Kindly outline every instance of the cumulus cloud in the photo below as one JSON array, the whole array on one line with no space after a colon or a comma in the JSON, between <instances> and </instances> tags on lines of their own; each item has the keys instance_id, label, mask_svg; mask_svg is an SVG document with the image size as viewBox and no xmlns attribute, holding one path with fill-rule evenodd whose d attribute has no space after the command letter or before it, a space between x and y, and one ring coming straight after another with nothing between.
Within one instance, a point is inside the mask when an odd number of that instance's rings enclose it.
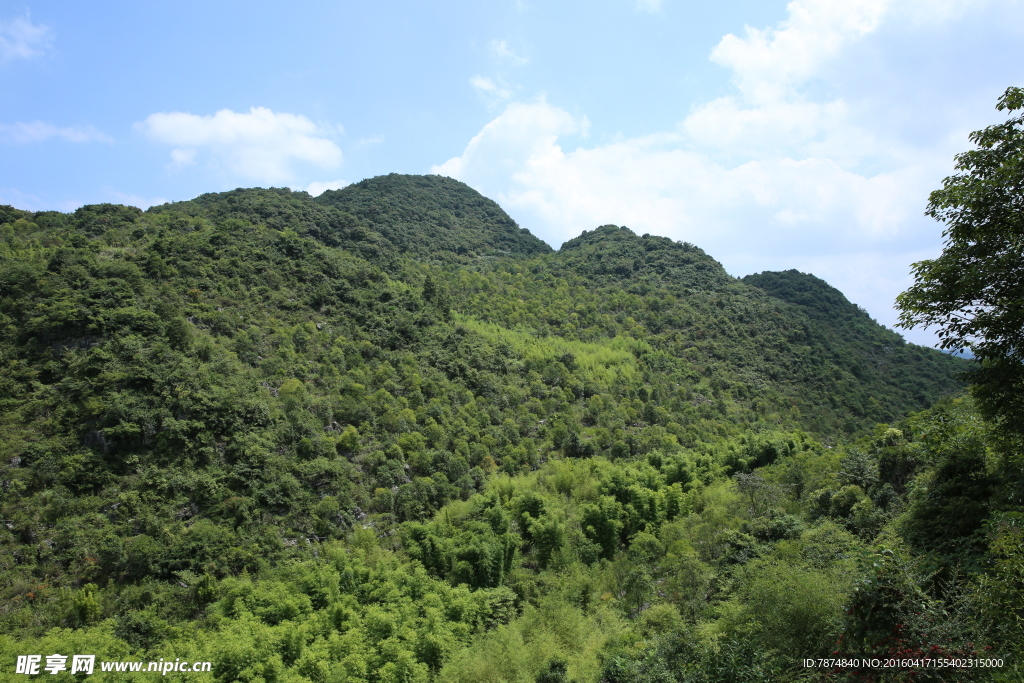
<instances>
[{"instance_id":1,"label":"cumulus cloud","mask_svg":"<svg viewBox=\"0 0 1024 683\"><path fill-rule=\"evenodd\" d=\"M857 239L869 235L882 237L898 230L908 214L905 193L921 191L928 178L918 166L863 177L828 158L762 158L728 167L703 151L688 149L685 134L665 133L591 147L563 148L562 139L583 132L586 123L558 107L542 101L530 104L514 103L470 141L463 154L432 168L431 172L459 178L538 219L540 235L556 245L585 229L609 222L631 225L640 230L687 239L719 253L735 251L735 237L750 227L739 220L742 215L756 215L765 225L761 234L747 237L747 243L760 243L765 249L778 249L778 232L792 233L809 226L830 225L830 232L814 239Z\"/></svg>"},{"instance_id":2,"label":"cumulus cloud","mask_svg":"<svg viewBox=\"0 0 1024 683\"><path fill-rule=\"evenodd\" d=\"M826 63L840 53L846 45L876 30L888 8L889 0L795 0L786 7L790 16L777 27L762 29L746 27L743 39L731 34L726 35L711 52L711 59L733 71L733 81L747 100L754 102L767 102L784 97L792 87L809 79Z\"/></svg>"},{"instance_id":3,"label":"cumulus cloud","mask_svg":"<svg viewBox=\"0 0 1024 683\"><path fill-rule=\"evenodd\" d=\"M788 5L788 18L776 26L764 29L747 28L743 38L727 34L711 52L710 59L729 68L738 94L718 98L696 107L670 132L566 151L565 137L586 133L587 121L543 100L528 104L513 102L471 140L462 154L434 167L433 171L463 179L533 213L553 241L611 220L642 225L644 230L689 238L696 226L727 232L745 209L774 229L792 232L796 228L827 223L832 236L871 235L880 237L897 232L908 211L904 196L919 196L929 179L922 169L928 161L907 146L859 122L856 109L841 98L812 99L800 89L840 54L842 48L877 30L888 8L888 0L795 0ZM473 81L478 90L492 92L498 86L478 76ZM690 240L708 244L707 236Z\"/></svg>"},{"instance_id":4,"label":"cumulus cloud","mask_svg":"<svg viewBox=\"0 0 1024 683\"><path fill-rule=\"evenodd\" d=\"M463 154L431 168L431 173L459 178L470 176L484 185L492 185L497 191L509 177L521 173L523 169L561 151L557 141L560 136L581 131L581 123L562 109L550 105L542 99L533 103L511 103L501 115L487 124L468 144Z\"/></svg>"},{"instance_id":5,"label":"cumulus cloud","mask_svg":"<svg viewBox=\"0 0 1024 683\"><path fill-rule=\"evenodd\" d=\"M881 26L921 27L920 36L937 20L922 10L924 0L793 0L785 20L774 26L724 36L708 57L728 70L734 92L694 106L671 131L586 145L587 120L542 99L531 103L510 102L469 141L462 153L432 168L431 172L452 176L501 201L525 227L555 246L585 230L608 222L699 244L736 274L793 267L817 273L865 306L884 324L893 324L892 298L908 285L909 264L937 253L938 235L935 224L921 216L928 193L950 169L951 155L965 144L964 130L948 130L926 142L903 133L877 98L833 85L834 76L852 65L844 60L868 40L883 69L885 44L877 42ZM947 23L969 8L962 0L943 0L940 10Z\"/></svg>"},{"instance_id":6,"label":"cumulus cloud","mask_svg":"<svg viewBox=\"0 0 1024 683\"><path fill-rule=\"evenodd\" d=\"M0 20L0 63L21 59L28 59L42 55L52 45L53 33L50 27L44 25L32 23L27 13L24 17L7 20Z\"/></svg>"},{"instance_id":7,"label":"cumulus cloud","mask_svg":"<svg viewBox=\"0 0 1024 683\"><path fill-rule=\"evenodd\" d=\"M11 124L0 124L0 139L7 143L24 144L43 141L53 138L57 138L76 143L97 142L114 142L110 137L90 126L82 126L60 127L40 121L18 122Z\"/></svg>"},{"instance_id":8,"label":"cumulus cloud","mask_svg":"<svg viewBox=\"0 0 1024 683\"><path fill-rule=\"evenodd\" d=\"M183 112L156 112L135 126L151 140L172 146L171 157L174 164L180 166L196 163L201 154L214 165L238 178L269 184L288 182L295 177L294 164L299 161L325 169L337 168L342 162L342 150L328 137L340 131L314 123L303 115L276 112L262 107L253 107L247 112L237 112L227 109L221 110L212 115L201 116Z\"/></svg>"},{"instance_id":9,"label":"cumulus cloud","mask_svg":"<svg viewBox=\"0 0 1024 683\"><path fill-rule=\"evenodd\" d=\"M912 155L896 139L883 139L860 123L848 102L840 97L810 97L804 92L807 85L816 83L845 48L877 30L890 8L890 0L795 0L788 5L789 17L774 28L760 29L746 27L743 38L729 33L713 49L709 58L730 70L739 94L720 97L697 107L680 125L691 140L716 151L758 158L786 156L800 159L827 158L849 169L868 159L876 165L880 157L891 163Z\"/></svg>"}]
</instances>

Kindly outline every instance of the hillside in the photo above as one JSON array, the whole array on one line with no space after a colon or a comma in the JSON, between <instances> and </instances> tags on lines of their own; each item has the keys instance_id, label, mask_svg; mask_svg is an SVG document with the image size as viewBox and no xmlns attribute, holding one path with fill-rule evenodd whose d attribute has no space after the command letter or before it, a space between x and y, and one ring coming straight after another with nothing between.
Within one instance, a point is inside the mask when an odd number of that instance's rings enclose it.
<instances>
[{"instance_id":1,"label":"hillside","mask_svg":"<svg viewBox=\"0 0 1024 683\"><path fill-rule=\"evenodd\" d=\"M822 311L835 310L824 316L730 277L719 264L696 247L653 236L638 236L626 228L603 226L566 243L556 254L522 263L510 261L451 281L460 310L497 325L523 328L536 335L589 341L628 335L652 345L648 384L660 385L659 396L668 397L682 389L697 406L717 402L721 412L708 414L708 404L701 415L727 417L730 424L758 422L768 415L791 415L792 422L831 439L927 406L960 387L955 377L969 365L954 362L939 352L909 344L860 313L847 324L831 322L859 309L847 303L822 301Z\"/></svg>"},{"instance_id":2,"label":"hillside","mask_svg":"<svg viewBox=\"0 0 1024 683\"><path fill-rule=\"evenodd\" d=\"M390 175L313 198L286 190L234 190L148 210L98 204L67 214L0 209L0 517L0 632L0 655L56 648L68 636L111 657L192 657L218 660L215 680L540 680L645 680L651 651L712 668L716 642L783 675L794 652L825 652L842 629L885 627L844 622L838 610L860 575L854 558L887 529L902 529L915 551L978 562L985 504L942 531L927 521L947 503L918 493L911 480L968 471L977 496L996 495L982 457L957 470L960 455L934 442L937 424L984 443L963 400L906 418L963 389L957 377L970 362L902 342L815 277L787 271L734 279L699 248L609 225L596 228L552 251L479 194L450 179ZM808 582L813 588L812 626L763 628L780 617L755 596ZM548 647L527 635L558 628Z\"/></svg>"}]
</instances>

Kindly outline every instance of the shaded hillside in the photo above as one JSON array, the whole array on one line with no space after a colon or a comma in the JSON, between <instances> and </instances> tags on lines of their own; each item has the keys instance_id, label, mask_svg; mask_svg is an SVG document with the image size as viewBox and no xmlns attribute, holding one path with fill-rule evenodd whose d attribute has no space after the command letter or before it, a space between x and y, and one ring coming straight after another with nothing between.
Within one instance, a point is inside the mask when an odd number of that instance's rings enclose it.
<instances>
[{"instance_id":1,"label":"shaded hillside","mask_svg":"<svg viewBox=\"0 0 1024 683\"><path fill-rule=\"evenodd\" d=\"M417 257L432 256L450 259L455 255L516 256L546 253L552 251L548 245L517 225L500 206L463 183L447 177L432 175L425 176L391 174L364 180L339 190L325 192L314 200L316 204L336 208L360 218L404 253Z\"/></svg>"},{"instance_id":2,"label":"shaded hillside","mask_svg":"<svg viewBox=\"0 0 1024 683\"><path fill-rule=\"evenodd\" d=\"M848 301L842 293L815 276L790 270L782 272L765 272L744 277L742 282L758 287L778 299L794 305L812 320L812 324L825 345L832 351L832 358L846 365L854 375L863 378L869 375L878 376L891 385L906 387L922 407L935 401L934 390L926 379L931 373L958 369L962 373L971 367L968 363L949 364L940 353L905 342L900 335L878 324L860 307ZM912 355L913 363L907 360Z\"/></svg>"},{"instance_id":3,"label":"shaded hillside","mask_svg":"<svg viewBox=\"0 0 1024 683\"><path fill-rule=\"evenodd\" d=\"M875 322L866 311L848 300L843 293L813 275L793 270L779 272L770 271L744 276L742 282L758 287L774 297L792 304L797 307L816 322L819 328L834 337L835 344L841 339L848 342L869 341L881 348L892 346L902 346L904 342L901 336Z\"/></svg>"},{"instance_id":4,"label":"shaded hillside","mask_svg":"<svg viewBox=\"0 0 1024 683\"><path fill-rule=\"evenodd\" d=\"M329 191L314 199L304 192L280 188L261 189L255 188L204 194L192 200L152 207L149 213L203 218L217 224L237 220L278 230L289 230L328 246L344 248L390 271L394 269L399 258L439 258L444 261L469 262L478 257L519 256L551 252L550 247L521 228L496 204L461 182L439 176L412 176L392 174L366 180L337 191Z\"/></svg>"}]
</instances>

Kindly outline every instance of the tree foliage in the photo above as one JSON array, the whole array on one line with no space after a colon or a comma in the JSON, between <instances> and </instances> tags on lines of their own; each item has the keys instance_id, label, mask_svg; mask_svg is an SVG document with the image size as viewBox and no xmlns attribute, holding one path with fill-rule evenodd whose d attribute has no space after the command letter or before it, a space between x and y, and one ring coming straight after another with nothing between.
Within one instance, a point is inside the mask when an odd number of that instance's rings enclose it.
<instances>
[{"instance_id":1,"label":"tree foliage","mask_svg":"<svg viewBox=\"0 0 1024 683\"><path fill-rule=\"evenodd\" d=\"M1017 113L1024 109L1024 88L1010 87L999 100L997 109L1012 114L1005 122L972 133L970 139L978 148L956 155L956 174L945 179L942 188L931 194L926 214L945 224L943 253L936 259L914 263L915 284L898 298L903 327L937 325L942 347L957 350L967 347L981 363L970 378L984 410L1014 432L1024 433L1024 230L1024 115Z\"/></svg>"}]
</instances>

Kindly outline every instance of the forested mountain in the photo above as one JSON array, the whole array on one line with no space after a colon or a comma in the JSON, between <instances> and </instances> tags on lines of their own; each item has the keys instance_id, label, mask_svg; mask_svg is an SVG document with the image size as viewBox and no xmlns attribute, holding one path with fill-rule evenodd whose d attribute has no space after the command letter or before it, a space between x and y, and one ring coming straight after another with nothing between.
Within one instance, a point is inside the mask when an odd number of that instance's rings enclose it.
<instances>
[{"instance_id":1,"label":"forested mountain","mask_svg":"<svg viewBox=\"0 0 1024 683\"><path fill-rule=\"evenodd\" d=\"M548 253L552 250L548 245L517 225L496 203L456 180L436 175L416 176L391 174L361 181L342 189L324 192L313 201L323 207L333 207L362 219L404 254L416 257L430 256L451 259L452 255L495 256L519 256Z\"/></svg>"},{"instance_id":2,"label":"forested mountain","mask_svg":"<svg viewBox=\"0 0 1024 683\"><path fill-rule=\"evenodd\" d=\"M279 189L234 190L149 209L97 204L66 214L0 208L0 633L0 667L29 652L94 651L103 659L209 659L216 681L651 681L798 680L801 660L834 652L978 654L1013 641L1013 626L990 617L1013 598L1012 568L993 565L987 521L1014 496L997 444L959 393L969 361L905 343L816 277L791 271L733 278L699 247L603 225L552 251L480 194L451 179L392 174L319 196Z\"/></svg>"}]
</instances>

